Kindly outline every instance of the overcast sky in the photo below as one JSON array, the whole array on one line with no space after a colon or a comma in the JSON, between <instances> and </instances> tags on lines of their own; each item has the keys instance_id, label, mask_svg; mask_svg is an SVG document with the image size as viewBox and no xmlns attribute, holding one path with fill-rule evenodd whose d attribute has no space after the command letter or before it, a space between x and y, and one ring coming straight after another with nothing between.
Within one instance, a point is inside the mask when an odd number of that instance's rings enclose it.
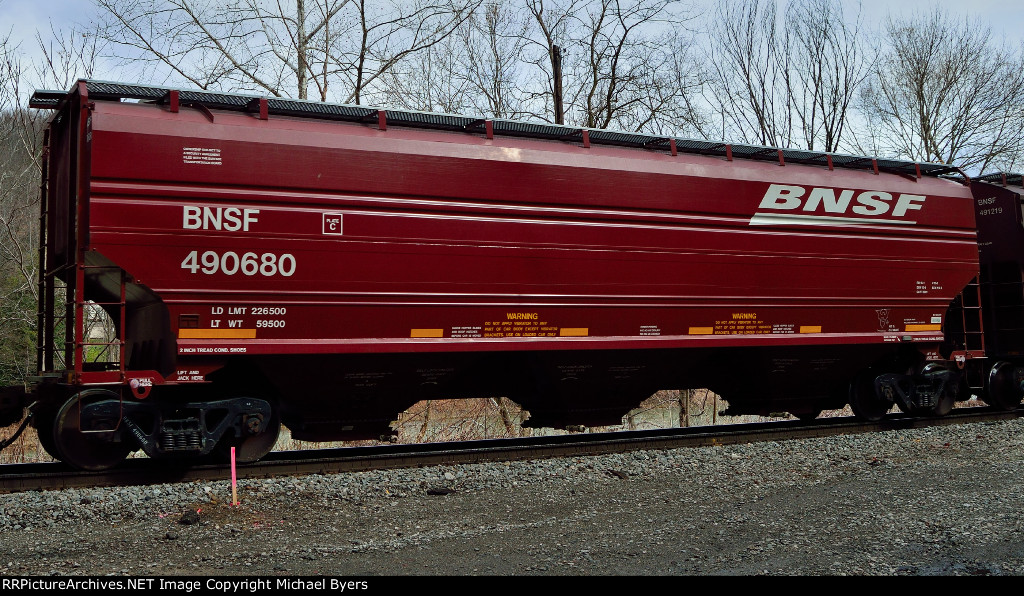
<instances>
[{"instance_id":1,"label":"overcast sky","mask_svg":"<svg viewBox=\"0 0 1024 596\"><path fill-rule=\"evenodd\" d=\"M978 18L992 27L994 37L1005 36L1006 40L1015 45L1024 42L1024 0L863 0L863 15L870 26L879 26L890 11L900 14L907 14L917 11L926 11L936 4L940 4L952 13ZM96 10L90 0L0 0L0 38L10 33L13 40L20 42L23 51L35 55L34 35L38 29L48 35L51 21L58 28L87 22ZM848 0L850 7L856 6L855 0Z\"/></svg>"},{"instance_id":2,"label":"overcast sky","mask_svg":"<svg viewBox=\"0 0 1024 596\"><path fill-rule=\"evenodd\" d=\"M1005 35L1006 39L1016 45L1024 41L1024 3L1020 0L863 0L863 13L867 21L873 24L881 24L890 11L897 15L901 15L930 10L934 5L940 5L953 14L975 17L991 26L995 37ZM850 1L845 3L855 7L856 2Z\"/></svg>"}]
</instances>

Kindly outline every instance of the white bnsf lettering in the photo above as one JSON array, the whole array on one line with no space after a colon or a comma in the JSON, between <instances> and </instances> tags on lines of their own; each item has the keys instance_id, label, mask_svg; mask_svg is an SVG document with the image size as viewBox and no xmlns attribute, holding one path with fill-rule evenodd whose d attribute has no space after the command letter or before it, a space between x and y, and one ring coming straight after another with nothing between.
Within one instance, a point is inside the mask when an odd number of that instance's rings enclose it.
<instances>
[{"instance_id":1,"label":"white bnsf lettering","mask_svg":"<svg viewBox=\"0 0 1024 596\"><path fill-rule=\"evenodd\" d=\"M859 204L853 207L853 212L864 215L878 215L886 213L890 207L889 202L893 198L889 193L881 192L864 192L859 195L858 200Z\"/></svg>"},{"instance_id":2,"label":"white bnsf lettering","mask_svg":"<svg viewBox=\"0 0 1024 596\"><path fill-rule=\"evenodd\" d=\"M183 229L194 229L236 231L249 231L251 225L259 221L257 217L261 210L256 209L249 209L213 207L183 206Z\"/></svg>"},{"instance_id":3,"label":"white bnsf lettering","mask_svg":"<svg viewBox=\"0 0 1024 596\"><path fill-rule=\"evenodd\" d=\"M907 218L908 212L922 210L926 198L922 195L899 194L896 198L890 193L882 191L863 191L858 193L854 190L813 187L808 191L805 187L794 185L771 184L759 205L758 210L750 220L750 225L869 225L877 223L890 224L917 224Z\"/></svg>"},{"instance_id":4,"label":"white bnsf lettering","mask_svg":"<svg viewBox=\"0 0 1024 596\"><path fill-rule=\"evenodd\" d=\"M828 188L813 188L803 206L803 211L813 212L818 210L819 206L823 207L824 211L830 213L845 213L854 195L854 190L842 190L837 198L834 189Z\"/></svg>"}]
</instances>

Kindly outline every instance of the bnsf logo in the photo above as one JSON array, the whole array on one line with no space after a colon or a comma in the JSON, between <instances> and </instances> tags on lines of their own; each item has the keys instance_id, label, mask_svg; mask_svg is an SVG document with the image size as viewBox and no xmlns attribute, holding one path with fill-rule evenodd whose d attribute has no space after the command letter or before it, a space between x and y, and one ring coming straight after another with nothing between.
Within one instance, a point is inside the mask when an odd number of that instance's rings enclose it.
<instances>
[{"instance_id":1,"label":"bnsf logo","mask_svg":"<svg viewBox=\"0 0 1024 596\"><path fill-rule=\"evenodd\" d=\"M900 224L916 224L906 218L908 212L922 209L926 196L901 193L895 200L892 194L882 191L863 191L859 193L853 190L839 189L827 188L812 187L809 193L805 187L792 185L771 184L751 220L749 225L770 225L784 223L810 225L869 225L875 223Z\"/></svg>"},{"instance_id":2,"label":"bnsf logo","mask_svg":"<svg viewBox=\"0 0 1024 596\"><path fill-rule=\"evenodd\" d=\"M261 210L256 209L242 209L234 207L225 208L219 207L214 208L193 206L183 206L183 229L193 229L237 231L249 231L251 225L259 221L257 217Z\"/></svg>"}]
</instances>

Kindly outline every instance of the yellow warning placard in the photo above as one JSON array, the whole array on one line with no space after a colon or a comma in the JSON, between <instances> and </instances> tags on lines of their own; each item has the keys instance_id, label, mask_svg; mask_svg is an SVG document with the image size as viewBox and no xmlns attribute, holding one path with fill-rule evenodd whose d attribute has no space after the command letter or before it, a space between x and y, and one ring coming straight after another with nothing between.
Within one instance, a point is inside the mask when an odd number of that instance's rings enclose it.
<instances>
[{"instance_id":1,"label":"yellow warning placard","mask_svg":"<svg viewBox=\"0 0 1024 596\"><path fill-rule=\"evenodd\" d=\"M247 329L226 328L222 329L179 329L178 335L179 339L252 339L256 337L256 329Z\"/></svg>"}]
</instances>

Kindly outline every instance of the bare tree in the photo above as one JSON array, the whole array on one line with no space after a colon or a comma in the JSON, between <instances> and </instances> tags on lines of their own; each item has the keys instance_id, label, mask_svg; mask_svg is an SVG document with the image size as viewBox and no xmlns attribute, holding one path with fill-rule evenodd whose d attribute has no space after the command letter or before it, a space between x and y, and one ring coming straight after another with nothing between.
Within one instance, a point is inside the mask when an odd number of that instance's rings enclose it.
<instances>
[{"instance_id":1,"label":"bare tree","mask_svg":"<svg viewBox=\"0 0 1024 596\"><path fill-rule=\"evenodd\" d=\"M395 0L391 5L375 1L368 7L366 0L357 0L357 34L349 39L335 52L333 60L348 80L351 91L346 101L360 104L375 82L411 55L429 49L445 40L469 18L480 4L479 0L413 0L412 4ZM386 91L382 88L377 95L386 100Z\"/></svg>"},{"instance_id":2,"label":"bare tree","mask_svg":"<svg viewBox=\"0 0 1024 596\"><path fill-rule=\"evenodd\" d=\"M870 142L894 155L909 159L952 164L971 171L983 171L995 164L1014 164L1024 147L1024 61L1020 52L1014 52L993 40L990 28L976 21L961 21L936 8L933 12L905 19L890 19L886 26L883 54L862 94L862 109L873 128Z\"/></svg>"},{"instance_id":3,"label":"bare tree","mask_svg":"<svg viewBox=\"0 0 1024 596\"><path fill-rule=\"evenodd\" d=\"M35 36L42 57L34 62L23 57L23 52L11 42L10 37L0 38L0 385L21 382L34 368L35 350L39 231L38 225L39 209L40 160L42 153L42 129L49 114L24 107L32 88L67 89L78 78L92 75L100 45L96 38L73 28L59 32L51 27L51 35L45 39L41 32Z\"/></svg>"},{"instance_id":4,"label":"bare tree","mask_svg":"<svg viewBox=\"0 0 1024 596\"><path fill-rule=\"evenodd\" d=\"M424 50L446 38L473 12L478 0L420 0L369 3L365 0L294 0L293 4L276 0L230 0L225 3L208 0L96 0L101 11L97 27L123 68L134 68L141 64L144 78L182 81L203 89L244 90L286 97L308 98L310 84L315 87L318 99L360 103L373 84L408 55Z\"/></svg>"},{"instance_id":5,"label":"bare tree","mask_svg":"<svg viewBox=\"0 0 1024 596\"><path fill-rule=\"evenodd\" d=\"M589 8L583 20L584 30L588 36L586 40L585 67L581 73L580 89L572 104L580 113L581 124L586 127L606 128L614 122L629 130L642 130L661 106L648 106L642 110L643 99L651 97L647 90L662 87L657 73L669 62L669 55L661 50L664 46L664 37L644 30L654 28L667 14L671 0L624 2L620 0L601 0Z\"/></svg>"},{"instance_id":6,"label":"bare tree","mask_svg":"<svg viewBox=\"0 0 1024 596\"><path fill-rule=\"evenodd\" d=\"M32 360L34 344L35 264L33 251L38 244L31 224L37 204L31 191L37 170L33 161L32 117L20 105L26 73L24 65L9 36L0 40L0 386L21 382Z\"/></svg>"},{"instance_id":7,"label":"bare tree","mask_svg":"<svg viewBox=\"0 0 1024 596\"><path fill-rule=\"evenodd\" d=\"M861 24L859 10L852 23L847 21L842 4L837 0L797 0L787 6L784 41L789 67L783 77L798 137L805 148L833 152L838 149L849 126L849 115L855 94L868 75L873 61L872 54L861 34Z\"/></svg>"},{"instance_id":8,"label":"bare tree","mask_svg":"<svg viewBox=\"0 0 1024 596\"><path fill-rule=\"evenodd\" d=\"M664 84L650 88L649 110L654 116L648 127L650 133L670 135L713 136L708 134L710 125L706 111L701 103L700 96L707 83L706 72L698 66L698 62L693 52L694 43L690 32L676 27L667 45L671 48L669 64L657 74L664 79ZM662 100L664 91L671 94L671 101ZM662 106L659 111L655 106Z\"/></svg>"},{"instance_id":9,"label":"bare tree","mask_svg":"<svg viewBox=\"0 0 1024 596\"><path fill-rule=\"evenodd\" d=\"M415 109L463 110L496 118L533 118L593 128L614 128L651 132L676 132L681 122L690 122L697 114L691 99L700 82L689 62L689 37L683 26L690 17L677 0L524 0L520 5L492 0L482 5L452 36L405 60L387 76L387 101ZM560 111L555 99L555 58L561 58L565 108Z\"/></svg>"},{"instance_id":10,"label":"bare tree","mask_svg":"<svg viewBox=\"0 0 1024 596\"><path fill-rule=\"evenodd\" d=\"M92 30L76 26L63 30L55 28L51 23L49 37L38 31L34 37L41 56L31 67L31 80L35 83L51 89L68 90L77 79L94 77L97 64L104 46L102 41Z\"/></svg>"},{"instance_id":11,"label":"bare tree","mask_svg":"<svg viewBox=\"0 0 1024 596\"><path fill-rule=\"evenodd\" d=\"M579 0L545 4L544 0L526 0L526 6L535 23L527 49L535 52L531 62L539 72L543 87L535 92L534 97L552 97L555 87L553 77L556 47L561 48L565 114L565 123L592 128L613 128L652 132L663 128L669 114L678 113L678 106L688 102L694 86L680 83L687 78L675 76L684 71L675 69L679 60L687 54L681 30L692 17L679 0ZM558 119L553 101L545 101L543 111L536 112L537 116L554 121Z\"/></svg>"},{"instance_id":12,"label":"bare tree","mask_svg":"<svg viewBox=\"0 0 1024 596\"><path fill-rule=\"evenodd\" d=\"M551 97L551 103L542 102L542 111L536 111L535 116L557 123L564 123L564 106L561 89L556 89L555 73L564 72L562 51L569 42L573 23L586 0L565 0L561 2L550 0L545 5L545 0L525 0L526 7L532 17L535 29L531 28L528 34L526 47L539 51L534 58L528 59L539 72L542 88L532 92L535 97ZM563 82L559 79L558 86L562 86Z\"/></svg>"},{"instance_id":13,"label":"bare tree","mask_svg":"<svg viewBox=\"0 0 1024 596\"><path fill-rule=\"evenodd\" d=\"M720 127L720 138L730 138L763 145L791 146L792 137L792 120L784 80L786 71L789 66L784 47L779 41L777 29L777 12L775 0L721 0L717 7L718 13L710 27L705 63L708 67L709 93L706 97Z\"/></svg>"},{"instance_id":14,"label":"bare tree","mask_svg":"<svg viewBox=\"0 0 1024 596\"><path fill-rule=\"evenodd\" d=\"M422 111L452 113L463 113L470 109L471 84L465 75L463 61L460 54L461 40L451 36L430 47L412 54L389 71L384 78L386 104L400 108Z\"/></svg>"},{"instance_id":15,"label":"bare tree","mask_svg":"<svg viewBox=\"0 0 1024 596\"><path fill-rule=\"evenodd\" d=\"M336 22L338 14L349 4L350 0L326 0L322 2L315 0L295 0L294 11L288 11L279 0L273 6L254 0L247 0L246 5L234 11L238 19L250 18L253 14L263 26L262 30L267 48L273 56L283 66L278 72L287 72L289 77L294 75L298 99L307 99L309 83L316 85L318 99L326 102L332 77L337 74L330 63L331 49L342 33Z\"/></svg>"},{"instance_id":16,"label":"bare tree","mask_svg":"<svg viewBox=\"0 0 1024 596\"><path fill-rule=\"evenodd\" d=\"M300 77L295 73L299 61L288 64L289 51L285 51L286 60L281 60L275 44L279 40L305 40L307 49L309 32L317 27L306 24L306 15L295 12L281 13L278 18L269 19L245 0L234 0L223 4L207 0L96 0L100 11L97 26L104 39L110 42L113 55L124 67L141 68L139 78L159 80L178 79L202 89L257 90L277 96L293 94L304 98L307 91L299 86ZM278 32L271 29L276 23L285 26L286 31ZM316 62L307 54L301 62L307 65ZM298 0L296 8L305 4Z\"/></svg>"},{"instance_id":17,"label":"bare tree","mask_svg":"<svg viewBox=\"0 0 1024 596\"><path fill-rule=\"evenodd\" d=\"M710 27L706 63L710 94L706 95L718 126L717 137L738 139L751 143L833 151L838 149L849 127L851 102L869 72L871 53L865 49L859 14L850 22L839 0L795 0L787 4L785 13L779 16L776 0L723 0L718 7L718 16Z\"/></svg>"},{"instance_id":18,"label":"bare tree","mask_svg":"<svg viewBox=\"0 0 1024 596\"><path fill-rule=\"evenodd\" d=\"M461 38L465 80L473 91L468 100L476 113L497 118L519 118L528 113L529 94L524 77L527 65L524 53L531 24L531 16L522 10L500 1L490 1L481 8L468 23Z\"/></svg>"}]
</instances>

